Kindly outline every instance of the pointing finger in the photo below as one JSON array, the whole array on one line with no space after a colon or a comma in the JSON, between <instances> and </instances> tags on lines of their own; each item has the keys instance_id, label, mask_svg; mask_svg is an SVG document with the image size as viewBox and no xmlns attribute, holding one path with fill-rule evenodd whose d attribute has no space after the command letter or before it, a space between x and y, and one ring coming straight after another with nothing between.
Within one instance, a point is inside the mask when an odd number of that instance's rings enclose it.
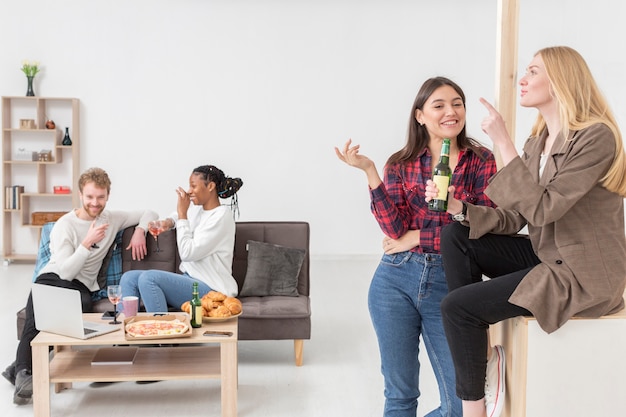
<instances>
[{"instance_id":1,"label":"pointing finger","mask_svg":"<svg viewBox=\"0 0 626 417\"><path fill-rule=\"evenodd\" d=\"M498 113L498 112L488 101L481 97L479 100L487 109L490 113Z\"/></svg>"}]
</instances>

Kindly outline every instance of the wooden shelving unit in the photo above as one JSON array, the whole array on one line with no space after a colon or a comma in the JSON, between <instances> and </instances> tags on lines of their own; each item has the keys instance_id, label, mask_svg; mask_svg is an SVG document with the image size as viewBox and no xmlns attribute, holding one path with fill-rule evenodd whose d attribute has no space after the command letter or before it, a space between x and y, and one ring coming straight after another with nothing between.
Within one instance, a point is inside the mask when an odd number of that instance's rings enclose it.
<instances>
[{"instance_id":1,"label":"wooden shelving unit","mask_svg":"<svg viewBox=\"0 0 626 417\"><path fill-rule=\"evenodd\" d=\"M79 115L80 101L75 98L4 96L2 100L2 175L3 191L2 230L3 242L2 251L5 264L15 261L32 261L36 260L38 236L41 225L33 225L31 218L33 212L51 212L68 211L77 206L79 202L77 183L80 172L80 120ZM54 186L70 186L70 194L54 194ZM72 146L62 145L65 127L69 128ZM45 125L48 119L55 121L55 128L47 129ZM18 195L12 191L14 186L23 186L23 191ZM28 119L33 120L35 125L21 122Z\"/></svg>"}]
</instances>

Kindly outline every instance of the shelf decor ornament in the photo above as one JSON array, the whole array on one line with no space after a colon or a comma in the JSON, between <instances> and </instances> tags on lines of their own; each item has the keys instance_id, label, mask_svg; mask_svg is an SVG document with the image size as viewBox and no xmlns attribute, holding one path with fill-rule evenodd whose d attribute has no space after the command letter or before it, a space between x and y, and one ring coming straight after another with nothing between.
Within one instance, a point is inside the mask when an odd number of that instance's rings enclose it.
<instances>
[{"instance_id":1,"label":"shelf decor ornament","mask_svg":"<svg viewBox=\"0 0 626 417\"><path fill-rule=\"evenodd\" d=\"M62 141L62 145L67 146L71 146L72 144L72 142L69 133L69 127L66 127L65 129L65 133L64 137Z\"/></svg>"},{"instance_id":2,"label":"shelf decor ornament","mask_svg":"<svg viewBox=\"0 0 626 417\"><path fill-rule=\"evenodd\" d=\"M33 81L35 76L40 70L38 61L33 61L23 60L21 70L23 71L27 78L28 83L27 88L26 96L35 96L33 88Z\"/></svg>"}]
</instances>

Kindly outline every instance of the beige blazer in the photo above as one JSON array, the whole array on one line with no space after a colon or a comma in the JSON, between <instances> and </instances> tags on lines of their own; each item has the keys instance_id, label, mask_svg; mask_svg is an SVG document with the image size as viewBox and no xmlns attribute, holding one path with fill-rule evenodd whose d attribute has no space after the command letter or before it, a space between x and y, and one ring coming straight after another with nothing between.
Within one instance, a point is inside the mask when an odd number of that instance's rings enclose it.
<instances>
[{"instance_id":1,"label":"beige blazer","mask_svg":"<svg viewBox=\"0 0 626 417\"><path fill-rule=\"evenodd\" d=\"M529 272L508 300L531 311L542 328L549 333L555 331L573 316L596 317L616 312L624 308L623 296L626 283L626 246L623 197L604 189L599 182L610 166L615 152L614 137L608 126L597 124L580 131L572 132L566 141L561 134L555 142L541 177L539 173L540 155L545 143L545 135L527 140L522 156L513 160L492 177L485 193L498 205L497 209L481 206L469 206L470 238L478 238L487 233L514 234L527 224L533 248L541 262Z\"/></svg>"}]
</instances>

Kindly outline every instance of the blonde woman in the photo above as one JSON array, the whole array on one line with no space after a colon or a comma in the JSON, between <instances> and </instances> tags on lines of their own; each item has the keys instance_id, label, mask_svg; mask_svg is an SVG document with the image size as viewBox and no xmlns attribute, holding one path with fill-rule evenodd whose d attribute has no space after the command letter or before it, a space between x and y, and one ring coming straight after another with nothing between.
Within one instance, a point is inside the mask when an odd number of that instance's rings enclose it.
<instances>
[{"instance_id":1,"label":"blonde woman","mask_svg":"<svg viewBox=\"0 0 626 417\"><path fill-rule=\"evenodd\" d=\"M503 386L503 362L497 367L497 358L503 354L500 346L487 365L488 342L487 331L489 325L514 316L533 315L546 333L554 332L573 316L597 317L624 309L623 295L626 282L626 247L623 198L626 194L626 164L621 134L607 103L600 92L584 59L572 48L559 46L542 49L536 53L520 82L522 107L535 107L540 113L520 157L507 132L501 115L485 100L480 99L489 112L481 126L502 156L503 166L491 180L485 192L498 208L478 206L451 199L448 206L449 213L459 212L464 204L467 212L465 222L444 228L441 235L441 250L450 293L442 302L443 321L456 370L457 395L462 399L464 417L496 417L501 410L504 392L493 389ZM430 183L426 190L427 200L438 190ZM516 234L527 224L529 234L526 238ZM493 279L482 281L483 274Z\"/></svg>"}]
</instances>

